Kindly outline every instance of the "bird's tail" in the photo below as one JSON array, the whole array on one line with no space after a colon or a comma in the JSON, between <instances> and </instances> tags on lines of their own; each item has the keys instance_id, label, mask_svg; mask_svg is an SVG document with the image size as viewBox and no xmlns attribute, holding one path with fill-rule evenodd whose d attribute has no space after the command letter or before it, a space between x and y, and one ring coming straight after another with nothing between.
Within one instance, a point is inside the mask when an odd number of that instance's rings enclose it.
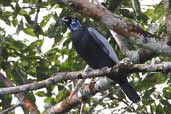
<instances>
[{"instance_id":1,"label":"bird's tail","mask_svg":"<svg viewBox=\"0 0 171 114\"><path fill-rule=\"evenodd\" d=\"M127 79L122 82L119 82L119 84L122 90L132 102L136 103L141 100L140 99L140 98L135 89L129 84Z\"/></svg>"}]
</instances>

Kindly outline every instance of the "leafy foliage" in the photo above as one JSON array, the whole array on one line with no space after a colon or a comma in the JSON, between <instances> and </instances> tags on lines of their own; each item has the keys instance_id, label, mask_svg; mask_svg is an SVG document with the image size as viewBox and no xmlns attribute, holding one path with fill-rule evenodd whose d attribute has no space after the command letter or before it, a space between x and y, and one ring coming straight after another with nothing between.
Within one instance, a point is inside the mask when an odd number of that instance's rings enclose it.
<instances>
[{"instance_id":1,"label":"leafy foliage","mask_svg":"<svg viewBox=\"0 0 171 114\"><path fill-rule=\"evenodd\" d=\"M58 21L62 16L69 15L79 17L83 24L96 27L114 44L111 44L118 54L120 59L124 58L118 47L111 40L111 36L108 30L92 19L83 16L62 4L57 4L52 0L45 1L37 0L0 0L0 24L3 26L0 26L0 70L6 73L6 76L17 85L37 81L43 80L48 78L57 72L83 70L86 64L74 51L71 41L71 36L66 27ZM125 107L121 111L141 113L162 114L171 114L170 108L171 104L169 100L171 99L171 87L170 89L171 82L165 75L156 73L150 74L134 74L134 78L129 79L142 96L142 101L135 106L130 105L129 101L126 99L118 88L114 86L109 93L109 91L102 92L100 96L107 96L104 98L102 97L100 101L96 97L90 98L89 102L84 106L84 111L93 114L101 112L95 109L97 106L101 106L105 109L111 109L116 107L123 103ZM127 1L107 0L102 4L113 12L123 16L129 20L139 23L146 30L150 30L148 23L155 23L159 24L159 28L155 33L159 35L166 32L165 29L163 20L164 14L163 5L162 3L152 6L153 8L149 9L144 12L140 12L140 5L137 0ZM74 84L71 80L66 82L62 82L42 90L34 92L27 92L26 94L34 103L37 96L44 98L44 104L55 104L65 98L73 87ZM12 99L12 95L8 95L6 96L0 96L0 109L4 109L10 107ZM79 111L79 108L74 108L76 109L67 113L73 114ZM4 88L3 82L0 82L0 86ZM133 49L138 49L135 45ZM162 87L159 92L158 89L159 87ZM44 44L47 46L43 49ZM47 43L50 39L51 43ZM134 10L127 10L132 8ZM94 107L90 106L93 104Z\"/></svg>"}]
</instances>

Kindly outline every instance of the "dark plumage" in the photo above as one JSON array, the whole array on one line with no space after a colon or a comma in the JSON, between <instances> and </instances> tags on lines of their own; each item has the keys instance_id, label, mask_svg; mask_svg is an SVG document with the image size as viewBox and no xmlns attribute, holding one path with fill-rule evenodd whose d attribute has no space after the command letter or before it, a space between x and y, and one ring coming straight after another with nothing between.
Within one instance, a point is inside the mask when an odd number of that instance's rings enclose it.
<instances>
[{"instance_id":1,"label":"dark plumage","mask_svg":"<svg viewBox=\"0 0 171 114\"><path fill-rule=\"evenodd\" d=\"M105 37L95 30L94 28L90 27L81 26L81 25L78 19L74 19L70 17L65 17L61 19L69 28L72 32L72 41L75 48L77 52L86 62L89 66L95 69L106 67L111 67L114 65L119 63L118 57L116 56L115 52L112 48L108 42ZM140 98L132 86L129 84L127 79L126 76L117 76L117 78L112 78L112 76L111 75L111 79L118 83L123 91L128 97L130 100L136 103L137 102L141 99Z\"/></svg>"}]
</instances>

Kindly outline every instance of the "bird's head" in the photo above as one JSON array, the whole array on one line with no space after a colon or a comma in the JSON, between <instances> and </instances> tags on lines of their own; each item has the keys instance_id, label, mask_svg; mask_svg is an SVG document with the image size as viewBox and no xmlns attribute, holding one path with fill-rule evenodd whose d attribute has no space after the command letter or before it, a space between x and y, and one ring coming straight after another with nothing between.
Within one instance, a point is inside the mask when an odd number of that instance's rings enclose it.
<instances>
[{"instance_id":1,"label":"bird's head","mask_svg":"<svg viewBox=\"0 0 171 114\"><path fill-rule=\"evenodd\" d=\"M61 18L61 21L65 23L69 28L72 32L75 31L81 27L81 25L79 19L66 16L66 17Z\"/></svg>"}]
</instances>

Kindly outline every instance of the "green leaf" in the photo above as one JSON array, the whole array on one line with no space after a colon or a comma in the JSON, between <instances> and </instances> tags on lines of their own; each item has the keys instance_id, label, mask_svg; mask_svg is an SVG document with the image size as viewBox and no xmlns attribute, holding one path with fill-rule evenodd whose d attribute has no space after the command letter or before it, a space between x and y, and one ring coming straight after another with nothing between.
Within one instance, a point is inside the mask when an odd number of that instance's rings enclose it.
<instances>
[{"instance_id":1,"label":"green leaf","mask_svg":"<svg viewBox=\"0 0 171 114\"><path fill-rule=\"evenodd\" d=\"M27 15L27 11L23 9L20 9L19 14L23 16Z\"/></svg>"},{"instance_id":2,"label":"green leaf","mask_svg":"<svg viewBox=\"0 0 171 114\"><path fill-rule=\"evenodd\" d=\"M151 87L155 86L156 84L160 84L164 83L166 79L163 75L164 74L159 73L156 73L152 74L148 74L148 76L142 81L143 82L138 84L138 88L141 90L146 90L150 88Z\"/></svg>"},{"instance_id":3,"label":"green leaf","mask_svg":"<svg viewBox=\"0 0 171 114\"><path fill-rule=\"evenodd\" d=\"M6 38L6 43L5 41L6 46L8 46L9 49L12 49L18 51L24 50L22 49L26 47L26 44L25 44L21 41L13 39L14 38L8 37L10 38ZM7 48L8 47L6 47L6 48Z\"/></svg>"},{"instance_id":4,"label":"green leaf","mask_svg":"<svg viewBox=\"0 0 171 114\"><path fill-rule=\"evenodd\" d=\"M29 45L29 49L32 49L37 48L42 46L44 40L35 40L37 41L33 42Z\"/></svg>"},{"instance_id":5,"label":"green leaf","mask_svg":"<svg viewBox=\"0 0 171 114\"><path fill-rule=\"evenodd\" d=\"M22 74L18 73L15 69L16 68L14 68L11 73L11 76L13 77L11 77L14 82L18 85L20 85L24 83L22 79L21 80Z\"/></svg>"},{"instance_id":6,"label":"green leaf","mask_svg":"<svg viewBox=\"0 0 171 114\"><path fill-rule=\"evenodd\" d=\"M36 99L33 93L34 92L28 92L27 91L26 96L31 102L32 100L32 103L35 103L36 101Z\"/></svg>"},{"instance_id":7,"label":"green leaf","mask_svg":"<svg viewBox=\"0 0 171 114\"><path fill-rule=\"evenodd\" d=\"M166 99L171 99L171 88L169 87L165 87L163 90L163 94Z\"/></svg>"},{"instance_id":8,"label":"green leaf","mask_svg":"<svg viewBox=\"0 0 171 114\"><path fill-rule=\"evenodd\" d=\"M45 103L53 103L54 101L53 97L46 97L44 100Z\"/></svg>"},{"instance_id":9,"label":"green leaf","mask_svg":"<svg viewBox=\"0 0 171 114\"><path fill-rule=\"evenodd\" d=\"M31 28L24 28L24 32L29 35L34 36L35 36L34 30Z\"/></svg>"},{"instance_id":10,"label":"green leaf","mask_svg":"<svg viewBox=\"0 0 171 114\"><path fill-rule=\"evenodd\" d=\"M64 98L69 95L69 91L65 88L63 88L57 95L55 101L58 102L62 100Z\"/></svg>"},{"instance_id":11,"label":"green leaf","mask_svg":"<svg viewBox=\"0 0 171 114\"><path fill-rule=\"evenodd\" d=\"M148 105L153 103L154 101L151 97L150 95L154 92L155 88L151 88L151 89L145 91L145 92L142 98L143 105Z\"/></svg>"},{"instance_id":12,"label":"green leaf","mask_svg":"<svg viewBox=\"0 0 171 114\"><path fill-rule=\"evenodd\" d=\"M162 106L160 105L162 104L158 104L156 108L156 114L165 114Z\"/></svg>"},{"instance_id":13,"label":"green leaf","mask_svg":"<svg viewBox=\"0 0 171 114\"><path fill-rule=\"evenodd\" d=\"M18 20L17 19L13 19L12 23L14 27L16 27L18 23Z\"/></svg>"},{"instance_id":14,"label":"green leaf","mask_svg":"<svg viewBox=\"0 0 171 114\"><path fill-rule=\"evenodd\" d=\"M162 99L160 99L160 102L163 104L165 113L167 114L171 114L171 110L170 109L171 105L167 99L166 100Z\"/></svg>"},{"instance_id":15,"label":"green leaf","mask_svg":"<svg viewBox=\"0 0 171 114\"><path fill-rule=\"evenodd\" d=\"M2 4L6 6L9 6L11 2L11 0L0 0L0 6Z\"/></svg>"},{"instance_id":16,"label":"green leaf","mask_svg":"<svg viewBox=\"0 0 171 114\"><path fill-rule=\"evenodd\" d=\"M35 95L42 97L46 96L46 93L43 91L39 91L35 93L37 94Z\"/></svg>"},{"instance_id":17,"label":"green leaf","mask_svg":"<svg viewBox=\"0 0 171 114\"><path fill-rule=\"evenodd\" d=\"M169 106L165 105L164 108L165 113L167 114L171 114L171 110Z\"/></svg>"},{"instance_id":18,"label":"green leaf","mask_svg":"<svg viewBox=\"0 0 171 114\"><path fill-rule=\"evenodd\" d=\"M161 3L157 5L156 5L154 9L150 9L145 12L147 15L148 16L149 16L153 23L154 22L155 22L161 18L161 20L163 15L164 17L164 11L163 4Z\"/></svg>"},{"instance_id":19,"label":"green leaf","mask_svg":"<svg viewBox=\"0 0 171 114\"><path fill-rule=\"evenodd\" d=\"M52 16L52 14L49 14L45 16L44 15L43 20L40 24L41 27L44 27L49 21Z\"/></svg>"},{"instance_id":20,"label":"green leaf","mask_svg":"<svg viewBox=\"0 0 171 114\"><path fill-rule=\"evenodd\" d=\"M23 0L23 3L33 3L34 4L38 2L38 0Z\"/></svg>"},{"instance_id":21,"label":"green leaf","mask_svg":"<svg viewBox=\"0 0 171 114\"><path fill-rule=\"evenodd\" d=\"M1 106L3 106L1 108L5 109L10 107L11 102L12 100L12 96L10 95L0 95Z\"/></svg>"},{"instance_id":22,"label":"green leaf","mask_svg":"<svg viewBox=\"0 0 171 114\"><path fill-rule=\"evenodd\" d=\"M134 11L136 17L140 17L141 13L141 10L139 0L131 0L132 4L132 7Z\"/></svg>"}]
</instances>

